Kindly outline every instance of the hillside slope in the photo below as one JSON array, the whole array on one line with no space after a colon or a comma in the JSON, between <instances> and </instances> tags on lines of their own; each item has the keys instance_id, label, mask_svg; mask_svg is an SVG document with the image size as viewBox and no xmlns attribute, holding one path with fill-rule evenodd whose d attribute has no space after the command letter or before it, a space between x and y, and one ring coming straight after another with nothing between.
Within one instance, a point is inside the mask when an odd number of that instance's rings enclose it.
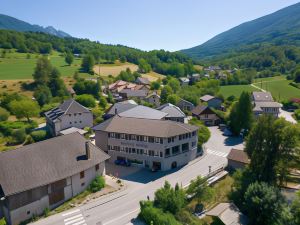
<instances>
[{"instance_id":1,"label":"hillside slope","mask_svg":"<svg viewBox=\"0 0 300 225\"><path fill-rule=\"evenodd\" d=\"M300 3L284 8L274 13L240 25L218 35L201 45L188 49L182 50L182 52L196 59L206 59L210 58L234 51L239 48L243 47L247 45L265 43L270 43L278 45L295 45L300 46Z\"/></svg>"},{"instance_id":2,"label":"hillside slope","mask_svg":"<svg viewBox=\"0 0 300 225\"><path fill-rule=\"evenodd\" d=\"M0 14L0 29L11 30L22 32L28 31L37 32L41 32L46 33L60 37L70 37L72 36L60 30L56 30L54 27L50 26L44 28L44 27L36 25L33 25L18 19L6 15Z\"/></svg>"}]
</instances>

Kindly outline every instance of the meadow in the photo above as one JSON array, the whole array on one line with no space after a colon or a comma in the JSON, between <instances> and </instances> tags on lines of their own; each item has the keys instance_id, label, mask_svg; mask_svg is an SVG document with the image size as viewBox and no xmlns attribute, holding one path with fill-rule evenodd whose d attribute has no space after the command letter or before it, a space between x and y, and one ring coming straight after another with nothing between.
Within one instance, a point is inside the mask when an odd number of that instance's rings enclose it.
<instances>
[{"instance_id":1,"label":"meadow","mask_svg":"<svg viewBox=\"0 0 300 225\"><path fill-rule=\"evenodd\" d=\"M229 85L225 86L221 86L219 93L221 94L226 98L233 95L234 96L239 97L242 92L244 91L251 92L255 91L259 91L259 90L255 88L250 85Z\"/></svg>"}]
</instances>

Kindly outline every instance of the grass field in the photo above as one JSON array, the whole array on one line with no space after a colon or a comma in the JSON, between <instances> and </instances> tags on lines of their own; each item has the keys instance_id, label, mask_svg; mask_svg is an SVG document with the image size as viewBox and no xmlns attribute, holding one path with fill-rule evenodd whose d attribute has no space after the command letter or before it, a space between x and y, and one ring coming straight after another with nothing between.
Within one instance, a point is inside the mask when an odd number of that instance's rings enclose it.
<instances>
[{"instance_id":1,"label":"grass field","mask_svg":"<svg viewBox=\"0 0 300 225\"><path fill-rule=\"evenodd\" d=\"M268 78L256 79L254 85L267 91L271 92L274 98L278 101L288 100L295 97L300 98L300 89L294 87L290 85L291 81L287 80L282 76L277 76L279 77Z\"/></svg>"},{"instance_id":2,"label":"grass field","mask_svg":"<svg viewBox=\"0 0 300 225\"><path fill-rule=\"evenodd\" d=\"M37 59L41 56L38 54L29 54L31 58L27 58L27 54L21 53L12 52L6 54L5 58L0 58L0 80L15 80L28 79L32 79L32 74L33 74ZM61 73L61 75L65 77L68 76L72 76L80 67L81 59L75 57L73 64L69 67L65 62L64 57L57 52L53 52L49 57L51 62L53 66L57 67ZM82 73L81 76L88 76L88 74Z\"/></svg>"},{"instance_id":3,"label":"grass field","mask_svg":"<svg viewBox=\"0 0 300 225\"><path fill-rule=\"evenodd\" d=\"M226 98L232 95L238 97L239 97L242 92L245 91L250 92L255 91L259 91L259 90L249 85L230 85L226 86L221 86L220 91L219 93L223 95Z\"/></svg>"},{"instance_id":4,"label":"grass field","mask_svg":"<svg viewBox=\"0 0 300 225\"><path fill-rule=\"evenodd\" d=\"M138 66L134 64L128 63L117 63L115 64L100 64L100 74L103 76L107 76L111 75L115 77L118 76L121 71L125 71L128 67L132 72L134 72L138 70ZM99 65L95 65L94 68L94 72L97 74L99 74Z\"/></svg>"}]
</instances>

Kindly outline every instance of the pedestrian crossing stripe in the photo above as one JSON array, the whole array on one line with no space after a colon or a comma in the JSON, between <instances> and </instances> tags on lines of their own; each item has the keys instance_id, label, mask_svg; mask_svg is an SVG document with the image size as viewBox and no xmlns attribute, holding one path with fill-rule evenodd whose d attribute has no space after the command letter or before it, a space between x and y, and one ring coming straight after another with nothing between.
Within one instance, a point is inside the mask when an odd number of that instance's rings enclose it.
<instances>
[{"instance_id":1,"label":"pedestrian crossing stripe","mask_svg":"<svg viewBox=\"0 0 300 225\"><path fill-rule=\"evenodd\" d=\"M208 149L207 148L207 153L219 156L226 158L228 154L228 153L221 152Z\"/></svg>"},{"instance_id":2,"label":"pedestrian crossing stripe","mask_svg":"<svg viewBox=\"0 0 300 225\"><path fill-rule=\"evenodd\" d=\"M87 225L83 216L84 215L80 213L80 209L79 209L72 211L61 215L66 218L64 220L64 225Z\"/></svg>"}]
</instances>

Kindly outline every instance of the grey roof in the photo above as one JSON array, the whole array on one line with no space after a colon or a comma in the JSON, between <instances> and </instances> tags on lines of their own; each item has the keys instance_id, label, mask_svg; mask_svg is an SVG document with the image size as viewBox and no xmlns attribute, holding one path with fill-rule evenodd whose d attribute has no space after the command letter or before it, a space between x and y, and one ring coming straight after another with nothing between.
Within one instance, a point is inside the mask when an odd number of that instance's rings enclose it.
<instances>
[{"instance_id":1,"label":"grey roof","mask_svg":"<svg viewBox=\"0 0 300 225\"><path fill-rule=\"evenodd\" d=\"M194 108L191 112L193 113L191 114L197 115L201 115L204 111L205 113L206 114L215 114L212 109L205 105L198 105L198 106Z\"/></svg>"},{"instance_id":2,"label":"grey roof","mask_svg":"<svg viewBox=\"0 0 300 225\"><path fill-rule=\"evenodd\" d=\"M83 113L90 112L89 109L88 109L77 102L73 99L67 99L69 100L65 100L62 104L55 108L49 111L45 112L45 116L51 120L54 121L61 117L63 115L68 114L79 113Z\"/></svg>"},{"instance_id":3,"label":"grey roof","mask_svg":"<svg viewBox=\"0 0 300 225\"><path fill-rule=\"evenodd\" d=\"M141 83L142 84L149 85L150 83L149 79L144 77L139 77L136 79L136 83Z\"/></svg>"},{"instance_id":4,"label":"grey roof","mask_svg":"<svg viewBox=\"0 0 300 225\"><path fill-rule=\"evenodd\" d=\"M272 101L272 102L274 101L272 96L270 92L253 92L252 95L253 99L255 102L260 101L266 102L267 101Z\"/></svg>"},{"instance_id":5,"label":"grey roof","mask_svg":"<svg viewBox=\"0 0 300 225\"><path fill-rule=\"evenodd\" d=\"M156 97L160 98L160 94L159 96L156 92L153 92L146 97L147 98L149 98L153 96L158 96Z\"/></svg>"},{"instance_id":6,"label":"grey roof","mask_svg":"<svg viewBox=\"0 0 300 225\"><path fill-rule=\"evenodd\" d=\"M141 105L139 105L131 109L124 111L121 113L118 114L122 117L141 118L157 120L160 120L167 116L167 113L159 111L160 110L152 109L152 108Z\"/></svg>"},{"instance_id":7,"label":"grey roof","mask_svg":"<svg viewBox=\"0 0 300 225\"><path fill-rule=\"evenodd\" d=\"M185 118L186 116L181 110L180 108L170 103L167 103L157 108L157 110L159 110L168 114L166 117L167 118L181 118L179 117Z\"/></svg>"},{"instance_id":8,"label":"grey roof","mask_svg":"<svg viewBox=\"0 0 300 225\"><path fill-rule=\"evenodd\" d=\"M211 210L206 213L207 215L211 216L215 216L219 218L225 225L244 225L248 224L248 220L246 216L240 212L240 210L232 203L221 203L219 204Z\"/></svg>"},{"instance_id":9,"label":"grey roof","mask_svg":"<svg viewBox=\"0 0 300 225\"><path fill-rule=\"evenodd\" d=\"M74 127L70 127L72 128L65 129L59 132L61 135L65 135L77 132L82 135L88 132L86 131L85 130Z\"/></svg>"},{"instance_id":10,"label":"grey roof","mask_svg":"<svg viewBox=\"0 0 300 225\"><path fill-rule=\"evenodd\" d=\"M126 94L127 97L145 97L147 96L147 92L144 90L135 90L127 89L123 89L123 90L119 92L122 94Z\"/></svg>"},{"instance_id":11,"label":"grey roof","mask_svg":"<svg viewBox=\"0 0 300 225\"><path fill-rule=\"evenodd\" d=\"M116 113L121 113L128 110L133 108L138 106L137 105L137 104L128 103L118 102L120 103L115 103L107 112L106 114L109 115L115 115L116 110L118 112Z\"/></svg>"},{"instance_id":12,"label":"grey roof","mask_svg":"<svg viewBox=\"0 0 300 225\"><path fill-rule=\"evenodd\" d=\"M205 95L201 97L200 96L200 100L201 100L205 102L206 102L212 99L216 98L216 97L209 95Z\"/></svg>"},{"instance_id":13,"label":"grey roof","mask_svg":"<svg viewBox=\"0 0 300 225\"><path fill-rule=\"evenodd\" d=\"M267 102L263 102L257 101L259 102L255 102L255 108L281 108L282 106L283 105L277 102L271 101L269 102L265 101Z\"/></svg>"},{"instance_id":14,"label":"grey roof","mask_svg":"<svg viewBox=\"0 0 300 225\"><path fill-rule=\"evenodd\" d=\"M91 159L87 160L85 157L85 144L87 140L77 132L71 134L60 136L36 143L18 148L14 150L6 151L0 153L0 184L5 195L7 196L42 186L52 183L59 180L64 179L96 165L101 162L108 160L109 156L93 144L89 142L89 144L91 151Z\"/></svg>"},{"instance_id":15,"label":"grey roof","mask_svg":"<svg viewBox=\"0 0 300 225\"><path fill-rule=\"evenodd\" d=\"M131 134L160 137L170 137L175 136L189 132L192 132L198 130L198 127L187 124L172 121L168 120L158 120L130 118L116 116L106 121L93 127L94 130L99 130L107 132L113 132Z\"/></svg>"},{"instance_id":16,"label":"grey roof","mask_svg":"<svg viewBox=\"0 0 300 225\"><path fill-rule=\"evenodd\" d=\"M180 99L180 102L179 100L178 105L182 103L194 106L195 105L191 102L184 99Z\"/></svg>"}]
</instances>

